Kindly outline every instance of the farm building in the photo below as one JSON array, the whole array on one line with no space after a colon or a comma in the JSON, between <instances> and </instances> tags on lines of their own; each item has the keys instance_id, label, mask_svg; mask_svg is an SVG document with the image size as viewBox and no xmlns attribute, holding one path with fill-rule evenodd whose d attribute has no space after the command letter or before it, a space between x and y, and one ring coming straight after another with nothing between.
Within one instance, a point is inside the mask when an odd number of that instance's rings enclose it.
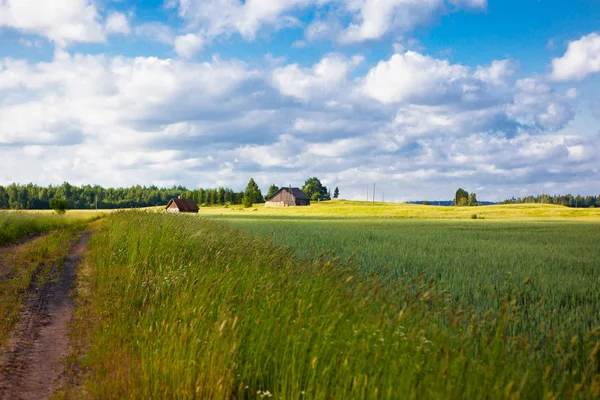
<instances>
[{"instance_id":1,"label":"farm building","mask_svg":"<svg viewBox=\"0 0 600 400\"><path fill-rule=\"evenodd\" d=\"M194 200L185 199L181 199L179 196L178 198L170 200L166 208L166 212L179 213L199 213L199 208Z\"/></svg>"},{"instance_id":2,"label":"farm building","mask_svg":"<svg viewBox=\"0 0 600 400\"><path fill-rule=\"evenodd\" d=\"M302 206L310 206L310 197L298 188L282 188L274 194L265 204L266 207L279 207Z\"/></svg>"}]
</instances>

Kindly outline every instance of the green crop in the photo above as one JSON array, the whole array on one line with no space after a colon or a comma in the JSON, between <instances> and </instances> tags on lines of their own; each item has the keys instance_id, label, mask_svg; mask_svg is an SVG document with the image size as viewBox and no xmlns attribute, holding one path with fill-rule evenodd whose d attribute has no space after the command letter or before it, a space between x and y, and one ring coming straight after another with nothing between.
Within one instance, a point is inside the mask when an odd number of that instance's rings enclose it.
<instances>
[{"instance_id":1,"label":"green crop","mask_svg":"<svg viewBox=\"0 0 600 400\"><path fill-rule=\"evenodd\" d=\"M423 274L449 293L458 306L472 306L477 312L498 311L507 298L515 300L520 307L521 318L511 328L542 340L551 333L565 337L580 335L600 325L600 223L593 222L511 221L443 221L379 219L308 218L228 217L233 225L273 240L292 249L296 256L314 259L325 253L356 264L363 271L394 278L411 277Z\"/></svg>"},{"instance_id":2,"label":"green crop","mask_svg":"<svg viewBox=\"0 0 600 400\"><path fill-rule=\"evenodd\" d=\"M87 334L83 395L94 398L302 399L461 398L597 398L600 394L598 330L592 329L573 337L559 340L542 332L535 342L526 334L519 333L523 295L545 287L536 273L538 263L516 279L506 274L548 252L547 237L553 237L556 227L550 224L532 243L520 245L513 227L493 226L507 233L499 236L464 225L383 225L376 229L368 221L361 227L339 223L334 229L316 221L301 224L284 221L285 229L271 226L268 230L292 238L317 253L325 246L328 250L374 248L368 253L379 261L363 267L358 256L350 263L329 257L312 260L276 243L222 223L191 216L125 212L108 216L102 228L91 239L89 253L81 270L77 326ZM506 301L493 300L494 310L482 313L467 305L457 306L455 297L471 292L479 299L475 286L487 273L493 275L490 262L478 266L485 272L475 273L476 265L496 249L499 270L507 262L503 275L514 289ZM582 235L582 242L563 256L575 261L569 271L559 272L562 248L542 259L556 259L551 273L558 273L554 286L594 287L593 254ZM442 289L454 274L462 274L466 289L455 294ZM377 256L381 239L391 235L398 250ZM577 309L579 301L588 302L588 297L576 294L563 300ZM516 249L520 255L533 248L535 255L524 260L509 256ZM393 275L383 273L393 264L405 266ZM440 264L440 282L427 281ZM581 225L588 236L598 232L596 227ZM562 224L564 239L575 229ZM552 313L541 310L555 303L539 303L540 313ZM503 288L496 288L489 295L502 295ZM533 279L515 284L531 272ZM593 296L588 311L597 306ZM324 243L320 243L336 231L340 232ZM420 260L431 260L430 265L421 265ZM299 236L316 237L303 242Z\"/></svg>"}]
</instances>

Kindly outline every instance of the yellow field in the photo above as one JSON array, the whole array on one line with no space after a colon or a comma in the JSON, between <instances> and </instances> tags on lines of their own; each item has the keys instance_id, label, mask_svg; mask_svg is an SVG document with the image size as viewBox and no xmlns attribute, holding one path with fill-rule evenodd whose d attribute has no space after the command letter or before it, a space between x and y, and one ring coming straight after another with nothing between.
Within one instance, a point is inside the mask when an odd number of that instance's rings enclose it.
<instances>
[{"instance_id":1,"label":"yellow field","mask_svg":"<svg viewBox=\"0 0 600 400\"><path fill-rule=\"evenodd\" d=\"M330 201L326 202L314 203L309 207L269 208L257 204L253 208L245 209L235 205L229 208L215 207L201 207L199 215L208 217L213 216L240 215L251 214L255 216L308 216L331 217L339 216L344 217L384 217L414 219L471 219L474 214L479 218L498 220L514 220L535 219L558 220L570 219L600 221L600 209L577 209L560 206L535 204L501 205L474 207L449 207L429 206L395 203L377 203L342 201Z\"/></svg>"}]
</instances>

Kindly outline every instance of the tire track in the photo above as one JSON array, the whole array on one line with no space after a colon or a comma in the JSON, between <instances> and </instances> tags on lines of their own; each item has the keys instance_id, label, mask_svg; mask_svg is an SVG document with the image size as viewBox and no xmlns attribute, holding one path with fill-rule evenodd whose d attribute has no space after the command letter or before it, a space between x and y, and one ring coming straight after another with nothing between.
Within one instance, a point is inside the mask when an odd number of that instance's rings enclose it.
<instances>
[{"instance_id":1,"label":"tire track","mask_svg":"<svg viewBox=\"0 0 600 400\"><path fill-rule=\"evenodd\" d=\"M85 232L71 248L61 271L55 265L44 285L40 287L36 272L29 290L30 295L25 308L20 317L20 321L10 337L5 355L0 359L0 399L13 400L46 399L63 387L64 383L62 358L68 354L68 322L72 319L74 308L73 302L69 295L75 281L77 267L85 251L91 232Z\"/></svg>"}]
</instances>

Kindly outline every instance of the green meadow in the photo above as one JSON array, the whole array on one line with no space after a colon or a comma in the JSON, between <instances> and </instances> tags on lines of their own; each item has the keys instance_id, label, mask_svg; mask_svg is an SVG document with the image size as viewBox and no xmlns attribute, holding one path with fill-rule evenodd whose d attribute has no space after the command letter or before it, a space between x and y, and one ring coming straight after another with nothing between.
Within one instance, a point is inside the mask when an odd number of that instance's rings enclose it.
<instances>
[{"instance_id":1,"label":"green meadow","mask_svg":"<svg viewBox=\"0 0 600 400\"><path fill-rule=\"evenodd\" d=\"M557 398L595 399L600 397L600 220L596 210L577 210L539 205L453 208L340 202L326 202L306 208L203 208L198 215L172 215L156 209L108 213L88 228L94 231L83 263L79 268L75 291L76 311L70 326L71 355L65 360L70 382L76 382L57 395L66 398L330 399ZM56 231L13 250L3 266L18 278L4 281L2 317L11 324L0 332L1 341L14 324L32 273L60 261L74 232L101 215L71 212L62 217L44 213L5 213L3 230L11 232L9 241L37 231ZM10 227L29 223L39 228L18 231Z\"/></svg>"},{"instance_id":2,"label":"green meadow","mask_svg":"<svg viewBox=\"0 0 600 400\"><path fill-rule=\"evenodd\" d=\"M479 312L498 311L507 298L517 300L523 317L514 328L521 332L527 332L535 336L552 332L568 335L581 334L598 325L600 318L600 223L592 222L542 221L493 221L471 220L459 221L323 218L291 217L256 217L250 216L223 217L233 226L273 241L291 250L295 257L315 260L320 257L339 258L344 263L354 264L362 272L375 273L383 279L405 279L422 275L447 292L459 306L472 306Z\"/></svg>"},{"instance_id":3,"label":"green meadow","mask_svg":"<svg viewBox=\"0 0 600 400\"><path fill-rule=\"evenodd\" d=\"M65 215L57 215L53 212L47 211L0 211L0 246L7 245L27 236L55 230L59 230L71 227L75 225L84 225L87 223L100 218L103 213L102 211L77 211L68 211Z\"/></svg>"},{"instance_id":4,"label":"green meadow","mask_svg":"<svg viewBox=\"0 0 600 400\"><path fill-rule=\"evenodd\" d=\"M212 210L212 217L131 212L111 214L92 238L86 264L80 273L78 313L74 334L86 354L74 369L87 371L82 388L88 397L240 399L269 398L295 399L390 398L597 398L600 394L598 263L597 239L600 225L590 222L440 221L310 217L266 217L251 211L221 217L226 210Z\"/></svg>"}]
</instances>

